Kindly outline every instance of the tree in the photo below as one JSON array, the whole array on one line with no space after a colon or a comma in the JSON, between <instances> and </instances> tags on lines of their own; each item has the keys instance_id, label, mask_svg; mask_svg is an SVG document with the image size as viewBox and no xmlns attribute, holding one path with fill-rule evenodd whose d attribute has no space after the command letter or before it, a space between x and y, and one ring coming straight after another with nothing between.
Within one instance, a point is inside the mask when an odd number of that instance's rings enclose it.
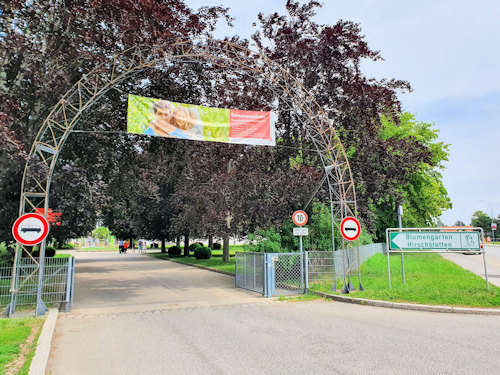
<instances>
[{"instance_id":1,"label":"tree","mask_svg":"<svg viewBox=\"0 0 500 375\"><path fill-rule=\"evenodd\" d=\"M106 240L110 236L111 232L107 227L102 226L97 228L92 232L92 234L93 236L101 240Z\"/></svg>"},{"instance_id":2,"label":"tree","mask_svg":"<svg viewBox=\"0 0 500 375\"><path fill-rule=\"evenodd\" d=\"M0 241L11 241L10 228L17 215L20 184L26 156L41 123L50 110L66 91L85 74L100 64L109 70L112 61L109 57L132 46L160 44L175 36L209 35L219 18L226 17L227 10L220 7L204 7L197 11L190 10L182 1L158 0L138 3L132 0L77 0L73 1L28 2L13 1L2 2L0 17L1 42L0 49L0 60L2 64L0 75L0 140L1 144L0 183ZM121 130L124 116L115 116L116 112L108 109L120 102L118 92L114 91L107 94L99 104L103 110L94 112L99 116L87 116L87 123L82 117L79 126L89 126L87 130ZM78 137L70 137L66 143L64 151L71 155L84 154L90 155L93 150L105 148L112 150L120 149L124 138L119 136L112 139L97 139L86 144L78 141ZM71 162L72 156L61 155L58 165L66 165L76 170L84 169L94 172L100 169L109 171L109 166L121 164L111 152L107 160L91 165ZM86 228L86 216L77 215L71 223L71 233L60 233L62 237L79 233ZM88 173L89 185L96 185L107 180L107 174ZM55 184L62 179L61 168L57 168L54 178ZM79 206L88 205L89 196L80 196ZM71 199L71 192L67 191L66 198ZM96 212L91 210L88 214L94 217ZM51 202L56 204L56 199L51 198ZM68 219L69 211L64 216Z\"/></svg>"},{"instance_id":3,"label":"tree","mask_svg":"<svg viewBox=\"0 0 500 375\"><path fill-rule=\"evenodd\" d=\"M491 234L491 225L492 219L485 213L479 210L475 211L471 218L471 225L474 227L478 227L483 228L484 233L487 234Z\"/></svg>"},{"instance_id":4,"label":"tree","mask_svg":"<svg viewBox=\"0 0 500 375\"><path fill-rule=\"evenodd\" d=\"M466 226L466 225L463 221L459 220L457 220L454 225L455 226Z\"/></svg>"},{"instance_id":5,"label":"tree","mask_svg":"<svg viewBox=\"0 0 500 375\"><path fill-rule=\"evenodd\" d=\"M424 221L429 222L440 213L440 209L449 207L449 200L439 180L440 176L432 169L437 165L433 158L443 160L447 146L441 145L441 151L433 136L435 132L424 125L408 119L406 126L400 122L407 119L404 114L400 116L400 103L397 97L397 90L410 90L409 84L403 81L370 79L362 75L360 65L362 60L380 60L380 54L370 49L363 37L359 25L352 22L342 20L331 26L313 23L315 9L320 6L318 2L311 1L303 5L289 0L286 4L287 15L274 14L267 16L259 15L260 31L252 36L261 53L284 66L291 74L300 79L335 125L348 156L356 186L359 215L369 232L375 232L379 240L383 237L383 231L389 222L393 225L394 212L398 202L405 200L409 201L410 216L415 218L424 213ZM309 148L305 136L305 129L290 112L286 117L283 136L285 145L294 145L300 138L302 147ZM402 128L393 134L385 134L384 129L390 120L393 130ZM423 205L418 205L416 196L423 192L427 195ZM429 198L435 192L439 193L438 201ZM426 187L431 182L432 188Z\"/></svg>"},{"instance_id":6,"label":"tree","mask_svg":"<svg viewBox=\"0 0 500 375\"><path fill-rule=\"evenodd\" d=\"M415 116L408 111L398 116L398 121L382 115L381 119L382 125L379 137L386 139L394 139L418 146L422 149L428 151L427 157L415 160L417 167L404 184L398 183L395 187L396 195L388 195L377 202L373 206L377 216L377 237L381 240L385 235L385 228L397 226L397 207L400 203L404 207L403 225L407 227L430 227L438 224L438 219L444 210L451 208L451 202L442 182L440 170L444 169L443 162L448 160L449 146L437 141L439 131L434 128L434 124L415 121ZM401 149L391 149L390 151L397 155L401 154Z\"/></svg>"}]
</instances>

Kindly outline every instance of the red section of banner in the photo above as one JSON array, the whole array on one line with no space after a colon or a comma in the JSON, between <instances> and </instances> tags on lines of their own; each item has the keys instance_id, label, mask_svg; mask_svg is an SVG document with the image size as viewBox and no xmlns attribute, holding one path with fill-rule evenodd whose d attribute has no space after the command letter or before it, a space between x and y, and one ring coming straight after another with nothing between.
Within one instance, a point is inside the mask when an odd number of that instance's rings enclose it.
<instances>
[{"instance_id":1,"label":"red section of banner","mask_svg":"<svg viewBox=\"0 0 500 375\"><path fill-rule=\"evenodd\" d=\"M270 112L250 111L238 110L230 109L230 131L229 138L241 138L260 139L271 140L270 131Z\"/></svg>"},{"instance_id":2,"label":"red section of banner","mask_svg":"<svg viewBox=\"0 0 500 375\"><path fill-rule=\"evenodd\" d=\"M59 226L61 225L61 213L59 212L55 212L51 209L49 207L47 215L47 221L52 224ZM45 210L42 208L36 208L35 211L38 215L45 216L44 214Z\"/></svg>"}]
</instances>

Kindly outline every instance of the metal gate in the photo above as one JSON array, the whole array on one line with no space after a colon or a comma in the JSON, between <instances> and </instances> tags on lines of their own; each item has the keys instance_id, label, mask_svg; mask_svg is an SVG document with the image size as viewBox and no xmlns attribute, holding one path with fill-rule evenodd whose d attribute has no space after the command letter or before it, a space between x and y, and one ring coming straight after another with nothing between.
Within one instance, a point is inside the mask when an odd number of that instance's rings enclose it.
<instances>
[{"instance_id":1,"label":"metal gate","mask_svg":"<svg viewBox=\"0 0 500 375\"><path fill-rule=\"evenodd\" d=\"M18 306L35 306L37 303L37 294L39 278L39 265L31 258L22 258L16 268L16 275L12 275L13 267L0 267L0 307L6 307L5 313L9 315L13 314ZM42 286L42 298L44 302L48 304L57 303L65 303L65 307L66 311L70 311L73 299L75 264L74 257L67 258L45 258Z\"/></svg>"},{"instance_id":2,"label":"metal gate","mask_svg":"<svg viewBox=\"0 0 500 375\"><path fill-rule=\"evenodd\" d=\"M243 253L237 252L235 256L235 286L261 293L266 297L271 297L275 295L283 295L304 293L307 289L307 270L304 266L304 261L306 257L306 253Z\"/></svg>"},{"instance_id":3,"label":"metal gate","mask_svg":"<svg viewBox=\"0 0 500 375\"><path fill-rule=\"evenodd\" d=\"M265 273L265 253L236 252L235 257L235 286L241 288L246 289L264 294L265 278L264 271Z\"/></svg>"}]
</instances>

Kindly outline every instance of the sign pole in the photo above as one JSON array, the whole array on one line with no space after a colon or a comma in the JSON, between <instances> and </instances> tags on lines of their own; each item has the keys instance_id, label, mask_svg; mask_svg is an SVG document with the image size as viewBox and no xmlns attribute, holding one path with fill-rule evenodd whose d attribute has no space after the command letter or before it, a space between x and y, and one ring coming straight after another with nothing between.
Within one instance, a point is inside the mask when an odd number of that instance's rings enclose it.
<instances>
[{"instance_id":1,"label":"sign pole","mask_svg":"<svg viewBox=\"0 0 500 375\"><path fill-rule=\"evenodd\" d=\"M390 230L386 229L386 252L387 256L388 272L388 276L389 288L391 288L391 284L390 265L390 244L389 231Z\"/></svg>"},{"instance_id":2,"label":"sign pole","mask_svg":"<svg viewBox=\"0 0 500 375\"><path fill-rule=\"evenodd\" d=\"M403 208L401 205L399 205L398 210L398 218L399 226L400 230L402 228L402 224ZM402 272L402 276L403 284L405 284L405 277L404 258L404 253L402 250L401 255ZM401 233L401 230L400 231Z\"/></svg>"},{"instance_id":3,"label":"sign pole","mask_svg":"<svg viewBox=\"0 0 500 375\"><path fill-rule=\"evenodd\" d=\"M481 230L481 234L483 246L483 258L485 274L486 284L487 290L489 290L488 276L487 271L487 266L485 256L485 250L484 233L482 229Z\"/></svg>"}]
</instances>

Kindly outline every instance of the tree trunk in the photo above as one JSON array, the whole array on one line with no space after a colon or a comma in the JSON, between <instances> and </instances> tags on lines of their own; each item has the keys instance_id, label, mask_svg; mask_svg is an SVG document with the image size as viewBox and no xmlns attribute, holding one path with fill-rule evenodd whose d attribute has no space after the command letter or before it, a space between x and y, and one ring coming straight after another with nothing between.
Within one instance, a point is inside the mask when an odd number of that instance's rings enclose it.
<instances>
[{"instance_id":1,"label":"tree trunk","mask_svg":"<svg viewBox=\"0 0 500 375\"><path fill-rule=\"evenodd\" d=\"M189 256L189 229L187 228L185 228L184 237L184 256Z\"/></svg>"},{"instance_id":2,"label":"tree trunk","mask_svg":"<svg viewBox=\"0 0 500 375\"><path fill-rule=\"evenodd\" d=\"M213 250L214 249L213 246L213 235L209 235L208 240L208 247Z\"/></svg>"},{"instance_id":3,"label":"tree trunk","mask_svg":"<svg viewBox=\"0 0 500 375\"><path fill-rule=\"evenodd\" d=\"M223 262L228 263L229 263L229 235L228 233L223 235Z\"/></svg>"},{"instance_id":4,"label":"tree trunk","mask_svg":"<svg viewBox=\"0 0 500 375\"><path fill-rule=\"evenodd\" d=\"M161 241L161 251L162 253L166 253L165 238L162 238Z\"/></svg>"},{"instance_id":5,"label":"tree trunk","mask_svg":"<svg viewBox=\"0 0 500 375\"><path fill-rule=\"evenodd\" d=\"M180 236L177 236L176 239L176 246L180 248L181 246L181 241Z\"/></svg>"},{"instance_id":6,"label":"tree trunk","mask_svg":"<svg viewBox=\"0 0 500 375\"><path fill-rule=\"evenodd\" d=\"M134 249L134 243L132 238L131 237L129 241L130 245L130 249Z\"/></svg>"}]
</instances>

